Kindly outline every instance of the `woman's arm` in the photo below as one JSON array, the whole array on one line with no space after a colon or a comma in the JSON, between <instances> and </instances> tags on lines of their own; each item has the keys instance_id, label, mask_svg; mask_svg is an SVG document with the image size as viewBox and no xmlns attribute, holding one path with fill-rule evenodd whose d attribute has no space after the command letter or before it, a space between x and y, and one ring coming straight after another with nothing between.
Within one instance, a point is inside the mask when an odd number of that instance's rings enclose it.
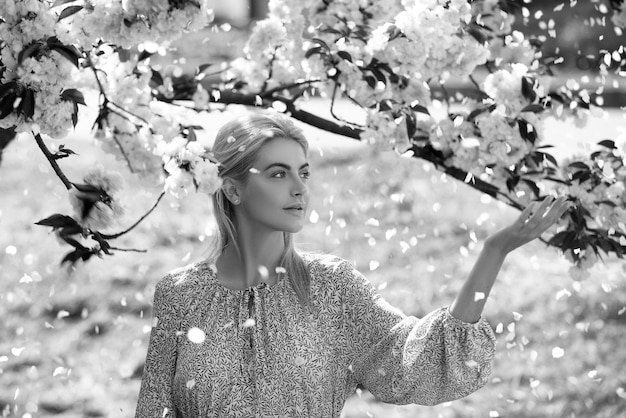
<instances>
[{"instance_id":1,"label":"woman's arm","mask_svg":"<svg viewBox=\"0 0 626 418\"><path fill-rule=\"evenodd\" d=\"M572 205L562 197L555 199L550 196L539 202L535 202L528 206L513 224L497 232L486 240L483 248L468 278L463 285L458 295L450 307L450 313L460 321L472 323L477 322L481 315L484 305L506 256L512 251L537 238L559 219Z\"/></svg>"}]
</instances>

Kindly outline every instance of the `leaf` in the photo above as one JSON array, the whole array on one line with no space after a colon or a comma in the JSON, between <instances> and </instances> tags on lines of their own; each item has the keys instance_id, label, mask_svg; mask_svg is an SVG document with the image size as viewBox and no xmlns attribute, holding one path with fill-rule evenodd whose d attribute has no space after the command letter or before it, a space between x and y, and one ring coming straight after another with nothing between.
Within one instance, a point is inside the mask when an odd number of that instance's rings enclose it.
<instances>
[{"instance_id":1,"label":"leaf","mask_svg":"<svg viewBox=\"0 0 626 418\"><path fill-rule=\"evenodd\" d=\"M60 96L61 100L70 101L86 106L86 105L83 94L79 91L79 90L71 88L73 89L67 89L62 92Z\"/></svg>"},{"instance_id":2,"label":"leaf","mask_svg":"<svg viewBox=\"0 0 626 418\"><path fill-rule=\"evenodd\" d=\"M521 179L532 191L534 193L535 197L539 198L540 192L540 190L536 183L534 181L527 179Z\"/></svg>"},{"instance_id":3,"label":"leaf","mask_svg":"<svg viewBox=\"0 0 626 418\"><path fill-rule=\"evenodd\" d=\"M15 81L11 81L5 84L0 84L0 102L7 95L12 93L19 88Z\"/></svg>"},{"instance_id":4,"label":"leaf","mask_svg":"<svg viewBox=\"0 0 626 418\"><path fill-rule=\"evenodd\" d=\"M518 126L520 134L524 139L528 141L532 144L534 144L537 138L536 130L534 129L533 125L522 119L518 119Z\"/></svg>"},{"instance_id":5,"label":"leaf","mask_svg":"<svg viewBox=\"0 0 626 418\"><path fill-rule=\"evenodd\" d=\"M424 106L417 103L415 103L410 105L410 108L414 111L428 115L430 115L430 114L427 108Z\"/></svg>"},{"instance_id":6,"label":"leaf","mask_svg":"<svg viewBox=\"0 0 626 418\"><path fill-rule=\"evenodd\" d=\"M152 73L150 83L151 85L160 86L164 84L164 81L162 75L157 71L153 69L152 68Z\"/></svg>"},{"instance_id":7,"label":"leaf","mask_svg":"<svg viewBox=\"0 0 626 418\"><path fill-rule=\"evenodd\" d=\"M22 97L22 101L21 102L18 110L23 114L26 119L32 118L34 114L35 106L35 94L33 90L26 88Z\"/></svg>"},{"instance_id":8,"label":"leaf","mask_svg":"<svg viewBox=\"0 0 626 418\"><path fill-rule=\"evenodd\" d=\"M566 167L571 168L578 168L583 170L590 171L591 169L588 165L580 161L576 161L571 163Z\"/></svg>"},{"instance_id":9,"label":"leaf","mask_svg":"<svg viewBox=\"0 0 626 418\"><path fill-rule=\"evenodd\" d=\"M80 226L72 217L66 215L58 214L54 214L54 215L39 221L34 224L44 226L49 226L55 228L61 228L65 227Z\"/></svg>"},{"instance_id":10,"label":"leaf","mask_svg":"<svg viewBox=\"0 0 626 418\"><path fill-rule=\"evenodd\" d=\"M199 65L196 71L196 74L202 73L204 70L210 67L215 64L210 63L207 63Z\"/></svg>"},{"instance_id":11,"label":"leaf","mask_svg":"<svg viewBox=\"0 0 626 418\"><path fill-rule=\"evenodd\" d=\"M327 43L321 39L319 38L312 38L312 42L318 43L321 46L329 52L331 51L331 50Z\"/></svg>"},{"instance_id":12,"label":"leaf","mask_svg":"<svg viewBox=\"0 0 626 418\"><path fill-rule=\"evenodd\" d=\"M353 61L351 55L346 51L339 51L338 50L337 55L343 59L352 63Z\"/></svg>"},{"instance_id":13,"label":"leaf","mask_svg":"<svg viewBox=\"0 0 626 418\"><path fill-rule=\"evenodd\" d=\"M49 48L57 52L71 62L75 67L79 68L79 63L80 53L75 48L71 46L67 46L60 43L53 43L49 44Z\"/></svg>"},{"instance_id":14,"label":"leaf","mask_svg":"<svg viewBox=\"0 0 626 418\"><path fill-rule=\"evenodd\" d=\"M76 1L77 0L56 0L52 5L51 7L57 7L64 4Z\"/></svg>"},{"instance_id":15,"label":"leaf","mask_svg":"<svg viewBox=\"0 0 626 418\"><path fill-rule=\"evenodd\" d=\"M612 140L610 140L606 139L608 140L603 140L599 142L598 141L598 145L611 149L615 149L617 148L614 141Z\"/></svg>"},{"instance_id":16,"label":"leaf","mask_svg":"<svg viewBox=\"0 0 626 418\"><path fill-rule=\"evenodd\" d=\"M525 77L522 77L522 84L521 89L523 96L529 100L531 102L532 102L536 99L537 95L533 88L534 84L533 80L531 78L527 77L523 76Z\"/></svg>"},{"instance_id":17,"label":"leaf","mask_svg":"<svg viewBox=\"0 0 626 418\"><path fill-rule=\"evenodd\" d=\"M310 48L305 54L305 58L307 59L316 54L321 54L323 48L319 46L315 46L317 47Z\"/></svg>"},{"instance_id":18,"label":"leaf","mask_svg":"<svg viewBox=\"0 0 626 418\"><path fill-rule=\"evenodd\" d=\"M75 14L83 9L85 7L78 5L72 5L74 6L69 6L62 11L58 18L57 22L62 20L63 19Z\"/></svg>"},{"instance_id":19,"label":"leaf","mask_svg":"<svg viewBox=\"0 0 626 418\"><path fill-rule=\"evenodd\" d=\"M67 254L66 255L61 262L61 266L62 265L67 262L73 265L77 261L81 259L86 262L93 254L90 250L85 248L86 249L77 249L74 251Z\"/></svg>"},{"instance_id":20,"label":"leaf","mask_svg":"<svg viewBox=\"0 0 626 418\"><path fill-rule=\"evenodd\" d=\"M544 111L545 109L542 105L538 104L529 104L520 111L523 112L529 112L538 113Z\"/></svg>"},{"instance_id":21,"label":"leaf","mask_svg":"<svg viewBox=\"0 0 626 418\"><path fill-rule=\"evenodd\" d=\"M18 55L18 65L20 65L23 61L25 59L37 54L41 49L42 48L42 44L38 42L36 42L22 49Z\"/></svg>"}]
</instances>

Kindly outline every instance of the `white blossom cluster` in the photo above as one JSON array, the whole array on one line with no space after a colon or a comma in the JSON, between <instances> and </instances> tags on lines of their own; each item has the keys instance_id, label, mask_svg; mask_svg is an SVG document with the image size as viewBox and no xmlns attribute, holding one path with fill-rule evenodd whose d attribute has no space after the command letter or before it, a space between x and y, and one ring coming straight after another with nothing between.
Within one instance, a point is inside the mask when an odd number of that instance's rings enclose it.
<instances>
[{"instance_id":1,"label":"white blossom cluster","mask_svg":"<svg viewBox=\"0 0 626 418\"><path fill-rule=\"evenodd\" d=\"M177 198L181 198L187 195L191 189L196 189L202 193L211 194L216 192L221 186L221 179L218 175L218 165L211 161L205 148L202 144L196 141L189 141L181 136L177 136L170 142L160 142L157 148L157 154L162 155L165 170L168 174L165 183L164 190Z\"/></svg>"},{"instance_id":2,"label":"white blossom cluster","mask_svg":"<svg viewBox=\"0 0 626 418\"><path fill-rule=\"evenodd\" d=\"M485 62L489 57L489 51L487 47L478 43L472 36L461 34L462 24L471 21L471 9L469 3L464 0L441 1L433 0L405 2L407 7L396 16L393 24L387 23L374 30L367 46L371 54L380 61L388 62L400 73L426 80L436 77L459 76L467 76L479 65ZM394 27L402 32L402 36L390 38Z\"/></svg>"},{"instance_id":3,"label":"white blossom cluster","mask_svg":"<svg viewBox=\"0 0 626 418\"><path fill-rule=\"evenodd\" d=\"M626 142L620 147L612 150L612 157L606 160L601 160L594 162L581 156L571 157L563 161L562 167L566 167L573 161L582 161L589 166L598 165L602 171L602 181L598 184L591 180L582 182L575 180L568 186L561 186L557 188L560 193L567 194L575 198L589 211L591 227L604 229L608 231L609 236L613 236L617 233L626 235L626 153L622 150L626 149ZM570 269L570 275L576 279L583 279L589 276L588 270L596 263L597 257L592 248L583 248L576 254L580 260L578 264ZM571 261L575 261L571 253L565 253L566 257ZM626 245L626 240L622 237L619 241L620 245Z\"/></svg>"},{"instance_id":4,"label":"white blossom cluster","mask_svg":"<svg viewBox=\"0 0 626 418\"><path fill-rule=\"evenodd\" d=\"M489 41L490 57L494 60L496 65L509 64L518 63L530 67L540 54L536 51L525 37L523 33L519 31L514 31L502 37L495 37Z\"/></svg>"},{"instance_id":5,"label":"white blossom cluster","mask_svg":"<svg viewBox=\"0 0 626 418\"><path fill-rule=\"evenodd\" d=\"M376 150L388 150L393 148L400 151L404 151L410 144L407 133L406 126L403 117L393 118L389 112L381 112L374 110L368 110L366 121L367 128L361 134L361 139L367 143L371 144Z\"/></svg>"},{"instance_id":6,"label":"white blossom cluster","mask_svg":"<svg viewBox=\"0 0 626 418\"><path fill-rule=\"evenodd\" d=\"M89 192L81 191L76 188L72 188L69 195L70 201L73 208L76 221L84 228L97 231L114 226L124 213L124 208L116 198L116 194L122 189L123 183L123 178L119 173L106 171L101 167L97 167L88 171L83 180L85 185L92 186L103 191L110 199L102 199L98 192Z\"/></svg>"},{"instance_id":7,"label":"white blossom cluster","mask_svg":"<svg viewBox=\"0 0 626 418\"><path fill-rule=\"evenodd\" d=\"M98 40L128 48L147 41L156 42L168 42L178 38L185 32L198 30L204 27L213 20L213 10L208 8L208 0L202 0L181 2L183 7L174 7L169 0L90 0L85 3L84 9L64 19L57 26L56 31L58 38L67 43L78 43L86 50L90 49Z\"/></svg>"},{"instance_id":8,"label":"white blossom cluster","mask_svg":"<svg viewBox=\"0 0 626 418\"><path fill-rule=\"evenodd\" d=\"M26 121L23 115L18 116L15 112L0 120L0 127L5 128L15 126L17 132L32 132L45 134L59 138L65 136L72 125L73 102L61 100L61 93L69 87L67 82L72 79L75 71L70 62L58 53L43 46L39 51L25 58L18 65L18 56L28 47L36 43L44 43L52 34L57 17L50 13L48 3L37 0L5 0L0 5L0 15L5 20L0 25L0 61L5 68L0 82L4 84L13 81L34 92L34 115Z\"/></svg>"},{"instance_id":9,"label":"white blossom cluster","mask_svg":"<svg viewBox=\"0 0 626 418\"><path fill-rule=\"evenodd\" d=\"M486 77L483 84L484 91L494 100L496 104L504 106L506 115L515 117L531 102L522 94L522 78L529 73L528 68L523 64L517 63L513 63L502 68ZM544 95L543 89L540 85L536 92L540 96Z\"/></svg>"}]
</instances>

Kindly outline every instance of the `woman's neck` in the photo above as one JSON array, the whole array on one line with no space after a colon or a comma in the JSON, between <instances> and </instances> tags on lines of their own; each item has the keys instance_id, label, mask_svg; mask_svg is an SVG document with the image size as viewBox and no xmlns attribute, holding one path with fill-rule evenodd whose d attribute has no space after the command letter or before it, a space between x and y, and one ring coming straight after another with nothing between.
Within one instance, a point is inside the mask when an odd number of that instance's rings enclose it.
<instances>
[{"instance_id":1,"label":"woman's neck","mask_svg":"<svg viewBox=\"0 0 626 418\"><path fill-rule=\"evenodd\" d=\"M279 265L284 249L284 237L282 232L275 231L262 233L258 231L252 231L247 228L239 228L237 236L237 247L233 245L228 245L218 259L216 265L221 282L228 287L239 289L244 289L265 282L272 285L276 277L276 269Z\"/></svg>"}]
</instances>

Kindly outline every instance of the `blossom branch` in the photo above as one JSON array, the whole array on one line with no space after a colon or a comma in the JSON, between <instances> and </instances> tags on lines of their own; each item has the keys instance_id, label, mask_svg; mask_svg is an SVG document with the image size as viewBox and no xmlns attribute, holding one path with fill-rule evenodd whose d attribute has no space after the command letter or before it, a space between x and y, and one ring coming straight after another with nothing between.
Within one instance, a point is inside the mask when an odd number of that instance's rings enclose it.
<instances>
[{"instance_id":1,"label":"blossom branch","mask_svg":"<svg viewBox=\"0 0 626 418\"><path fill-rule=\"evenodd\" d=\"M63 172L57 162L55 157L49 150L45 144L40 134L32 132L38 145L49 162L53 169L57 175L61 180L67 189L69 190L73 187L72 184L67 177Z\"/></svg>"},{"instance_id":2,"label":"blossom branch","mask_svg":"<svg viewBox=\"0 0 626 418\"><path fill-rule=\"evenodd\" d=\"M133 229L138 225L148 216L154 211L166 193L163 190L155 203L151 209L146 213L136 222L132 226L125 230L119 233L113 234L101 234L102 238L107 239L114 239L119 237L127 233Z\"/></svg>"}]
</instances>

